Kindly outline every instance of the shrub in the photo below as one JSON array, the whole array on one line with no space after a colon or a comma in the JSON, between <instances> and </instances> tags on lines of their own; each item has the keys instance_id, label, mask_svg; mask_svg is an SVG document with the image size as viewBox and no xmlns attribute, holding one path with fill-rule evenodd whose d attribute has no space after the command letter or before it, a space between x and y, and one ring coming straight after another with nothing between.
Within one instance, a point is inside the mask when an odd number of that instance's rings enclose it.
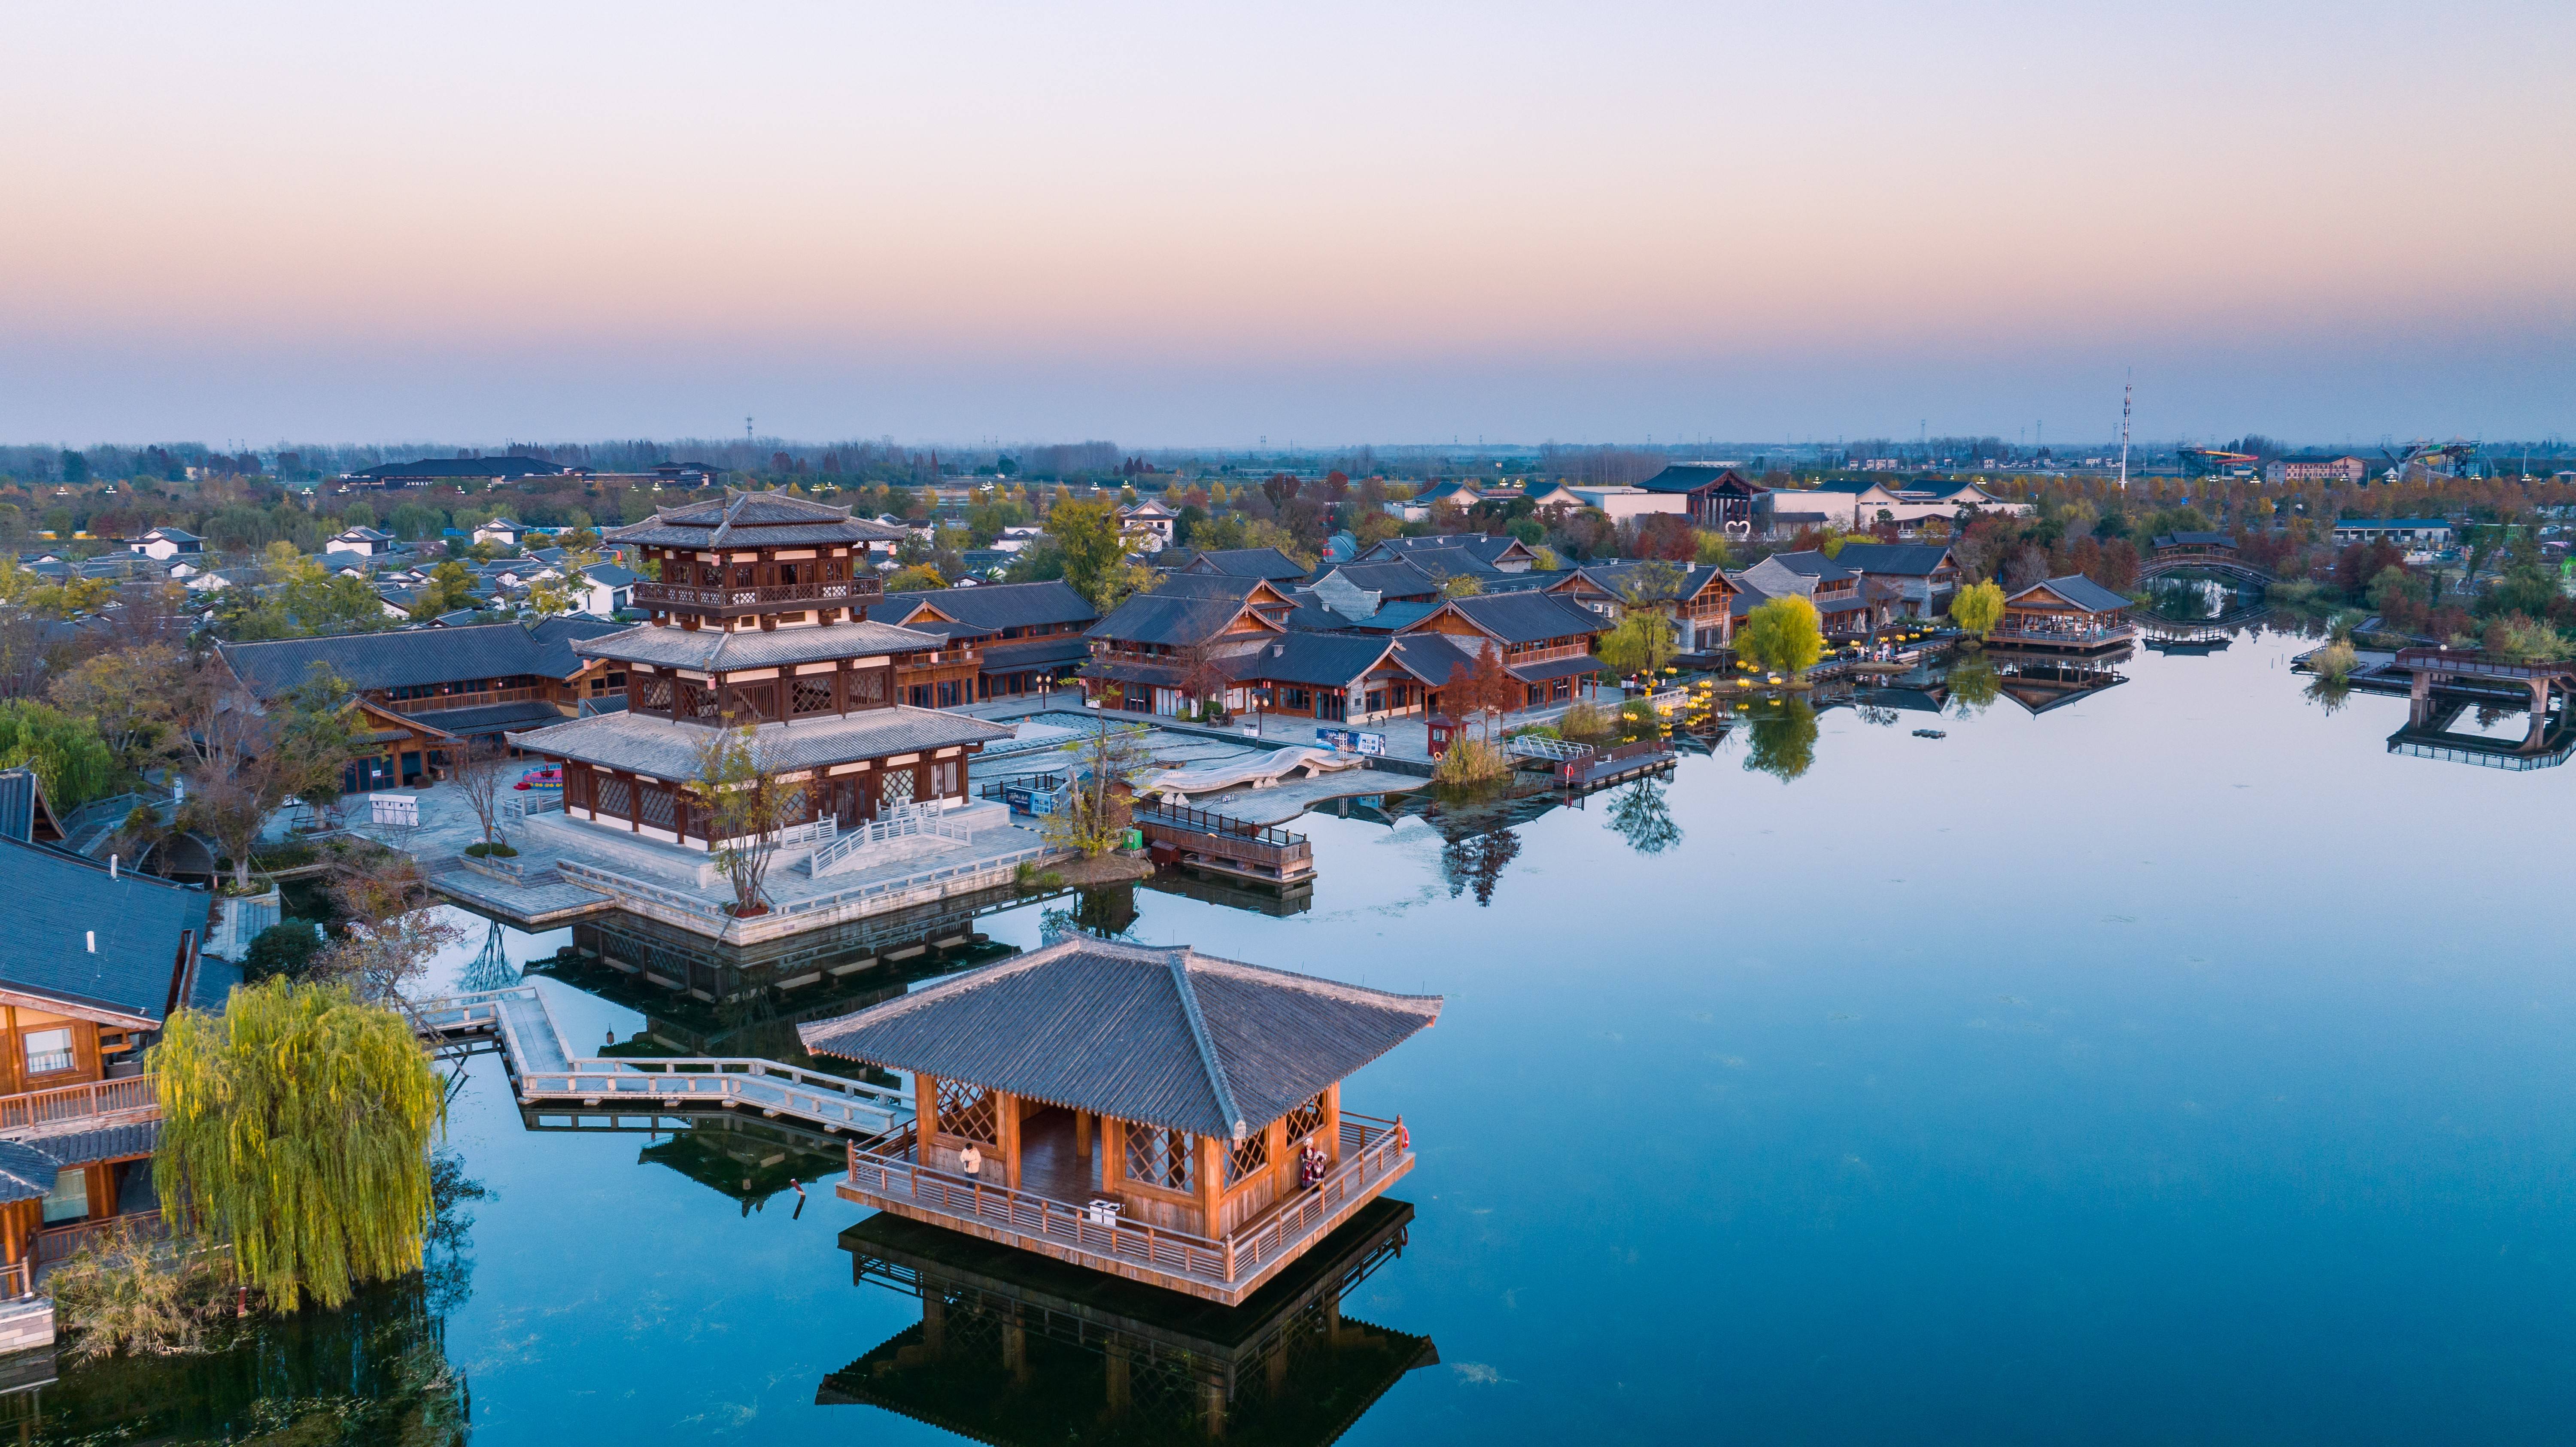
<instances>
[{"instance_id":1,"label":"shrub","mask_svg":"<svg viewBox=\"0 0 2576 1447\"><path fill-rule=\"evenodd\" d=\"M88 1242L47 1280L75 1362L120 1355L181 1355L207 1350L211 1328L223 1319L230 1304L223 1299L235 1284L227 1253L215 1250L169 1262L155 1245L120 1229L107 1232Z\"/></svg>"},{"instance_id":2,"label":"shrub","mask_svg":"<svg viewBox=\"0 0 2576 1447\"><path fill-rule=\"evenodd\" d=\"M275 977L301 979L322 945L321 936L310 921L290 919L263 930L253 939L245 953L243 963L243 983L254 984Z\"/></svg>"},{"instance_id":3,"label":"shrub","mask_svg":"<svg viewBox=\"0 0 2576 1447\"><path fill-rule=\"evenodd\" d=\"M1589 701L1573 703L1558 719L1556 726L1560 736L1569 739L1587 739L1605 736L1615 730L1616 724L1611 712Z\"/></svg>"},{"instance_id":4,"label":"shrub","mask_svg":"<svg viewBox=\"0 0 2576 1447\"><path fill-rule=\"evenodd\" d=\"M1441 783L1456 784L1488 782L1505 777L1510 771L1509 761L1500 746L1490 740L1472 739L1453 742L1434 765L1434 780Z\"/></svg>"},{"instance_id":5,"label":"shrub","mask_svg":"<svg viewBox=\"0 0 2576 1447\"><path fill-rule=\"evenodd\" d=\"M2337 683L2347 681L2357 662L2356 650L2347 642L2341 640L2330 643L2311 654L2307 660L2311 670L2318 678Z\"/></svg>"}]
</instances>

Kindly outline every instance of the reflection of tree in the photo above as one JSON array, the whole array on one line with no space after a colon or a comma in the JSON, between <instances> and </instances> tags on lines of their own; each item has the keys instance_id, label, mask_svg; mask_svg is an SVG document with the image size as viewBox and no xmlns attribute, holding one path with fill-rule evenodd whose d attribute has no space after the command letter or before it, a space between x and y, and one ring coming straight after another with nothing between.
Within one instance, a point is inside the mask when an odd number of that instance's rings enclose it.
<instances>
[{"instance_id":1,"label":"reflection of tree","mask_svg":"<svg viewBox=\"0 0 2576 1447\"><path fill-rule=\"evenodd\" d=\"M2320 677L2310 681L2305 690L2306 698L2319 705L2329 717L2338 712L2346 705L2351 690L2348 681Z\"/></svg>"},{"instance_id":2,"label":"reflection of tree","mask_svg":"<svg viewBox=\"0 0 2576 1447\"><path fill-rule=\"evenodd\" d=\"M1050 942L1072 933L1083 933L1107 939L1123 939L1138 917L1133 883L1081 888L1071 910L1045 910L1041 916L1042 936Z\"/></svg>"},{"instance_id":3,"label":"reflection of tree","mask_svg":"<svg viewBox=\"0 0 2576 1447\"><path fill-rule=\"evenodd\" d=\"M1611 804L1607 826L1624 837L1632 849L1641 854L1659 854L1679 843L1684 834L1672 818L1660 782L1646 777L1623 789Z\"/></svg>"},{"instance_id":4,"label":"reflection of tree","mask_svg":"<svg viewBox=\"0 0 2576 1447\"><path fill-rule=\"evenodd\" d=\"M522 971L507 957L504 925L496 919L489 922L485 941L477 956L465 966L459 977L459 987L465 992L480 992L507 989L522 983Z\"/></svg>"},{"instance_id":5,"label":"reflection of tree","mask_svg":"<svg viewBox=\"0 0 2576 1447\"><path fill-rule=\"evenodd\" d=\"M1804 698L1792 697L1754 715L1750 723L1747 755L1744 766L1747 770L1769 773L1786 783L1800 777L1812 766L1818 729L1814 711Z\"/></svg>"},{"instance_id":6,"label":"reflection of tree","mask_svg":"<svg viewBox=\"0 0 2576 1447\"><path fill-rule=\"evenodd\" d=\"M1880 705L1867 703L1856 705L1855 711L1864 723L1875 726L1888 727L1895 725L1900 720L1897 710Z\"/></svg>"},{"instance_id":7,"label":"reflection of tree","mask_svg":"<svg viewBox=\"0 0 2576 1447\"><path fill-rule=\"evenodd\" d=\"M2000 678L1992 663L1983 657L1971 657L1960 660L1950 668L1947 679L1951 700L1956 706L1955 711L1959 717L1976 717L2000 697Z\"/></svg>"},{"instance_id":8,"label":"reflection of tree","mask_svg":"<svg viewBox=\"0 0 2576 1447\"><path fill-rule=\"evenodd\" d=\"M1444 846L1441 864L1452 898L1471 887L1479 906L1489 905L1504 869L1520 852L1520 843L1514 831L1506 829L1453 839Z\"/></svg>"}]
</instances>

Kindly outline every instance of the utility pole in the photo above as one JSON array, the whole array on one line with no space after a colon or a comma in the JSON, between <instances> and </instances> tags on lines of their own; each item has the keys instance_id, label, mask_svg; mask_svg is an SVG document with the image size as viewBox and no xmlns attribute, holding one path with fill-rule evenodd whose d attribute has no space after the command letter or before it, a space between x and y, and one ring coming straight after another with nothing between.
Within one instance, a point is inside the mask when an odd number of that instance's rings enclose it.
<instances>
[{"instance_id":1,"label":"utility pole","mask_svg":"<svg viewBox=\"0 0 2576 1447\"><path fill-rule=\"evenodd\" d=\"M753 420L752 416L746 416L745 422L746 438L747 444L753 440Z\"/></svg>"}]
</instances>

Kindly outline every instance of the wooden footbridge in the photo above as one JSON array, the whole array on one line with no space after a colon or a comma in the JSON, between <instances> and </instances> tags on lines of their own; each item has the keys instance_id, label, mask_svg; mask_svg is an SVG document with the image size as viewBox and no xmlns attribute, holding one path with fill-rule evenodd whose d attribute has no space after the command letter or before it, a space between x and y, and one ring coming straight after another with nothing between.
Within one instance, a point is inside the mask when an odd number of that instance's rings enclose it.
<instances>
[{"instance_id":1,"label":"wooden footbridge","mask_svg":"<svg viewBox=\"0 0 2576 1447\"><path fill-rule=\"evenodd\" d=\"M2216 534L2182 534L2180 542L2161 539L2141 565L2137 576L2140 583L2177 573L2202 572L2215 574L2245 584L2264 587L2277 580L2271 571L2241 558L2232 538Z\"/></svg>"},{"instance_id":2,"label":"wooden footbridge","mask_svg":"<svg viewBox=\"0 0 2576 1447\"><path fill-rule=\"evenodd\" d=\"M1189 806L1171 803L1137 804L1131 820L1158 856L1168 856L1171 862L1266 884L1293 884L1313 878L1312 843L1301 835Z\"/></svg>"},{"instance_id":3,"label":"wooden footbridge","mask_svg":"<svg viewBox=\"0 0 2576 1447\"><path fill-rule=\"evenodd\" d=\"M762 1059L723 1057L638 1059L574 1057L536 986L524 984L508 988L455 995L416 1004L412 1012L423 1037L442 1047L470 1048L488 1041L503 1056L522 1106L545 1104L657 1113L683 1113L694 1110L756 1110L764 1118L788 1120L853 1138L878 1137L912 1121L911 1101L903 1091Z\"/></svg>"}]
</instances>

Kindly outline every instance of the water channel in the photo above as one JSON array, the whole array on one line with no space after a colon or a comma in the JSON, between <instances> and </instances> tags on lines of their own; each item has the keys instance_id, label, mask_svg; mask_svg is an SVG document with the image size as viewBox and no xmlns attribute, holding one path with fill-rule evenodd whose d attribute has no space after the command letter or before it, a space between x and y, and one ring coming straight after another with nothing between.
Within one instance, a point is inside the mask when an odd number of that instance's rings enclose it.
<instances>
[{"instance_id":1,"label":"water channel","mask_svg":"<svg viewBox=\"0 0 2576 1447\"><path fill-rule=\"evenodd\" d=\"M1738 729L1670 777L1563 806L1361 807L1307 818L1321 879L1306 908L1265 914L1210 891L1031 901L975 921L997 951L1078 922L1257 962L1449 998L1440 1025L1349 1082L1353 1109L1407 1118L1419 1156L1400 1242L1341 1302L1385 1350L1353 1379L1348 1443L1604 1441L2260 1443L2564 1440L2576 1415L2575 994L2555 904L2571 773L2471 767L2389 751L2407 702L2358 692L2325 708L2288 667L2301 638L2243 632L2214 653L2137 652L2107 688L1923 689ZM786 1179L830 1163L783 1135L531 1129L487 1056L456 1098L450 1142L489 1196L433 1289L373 1298L365 1319L306 1324L210 1362L69 1367L20 1414L38 1440L245 1439L296 1415L279 1402L342 1400L420 1430L453 1410L483 1447L563 1441L953 1443L1016 1388L1003 1374L952 1373L905 1412L858 1400L899 1371L844 1372L922 1321L922 1303L859 1269L840 1236L864 1214L814 1184L801 1207ZM580 969L533 975L576 1041L781 1039L777 1020L640 1011L648 988ZM1327 1441L1326 1413L1236 1434L1236 1440ZM548 962L574 935L505 936L509 963ZM1048 1441L1129 1441L1076 1416Z\"/></svg>"}]
</instances>

